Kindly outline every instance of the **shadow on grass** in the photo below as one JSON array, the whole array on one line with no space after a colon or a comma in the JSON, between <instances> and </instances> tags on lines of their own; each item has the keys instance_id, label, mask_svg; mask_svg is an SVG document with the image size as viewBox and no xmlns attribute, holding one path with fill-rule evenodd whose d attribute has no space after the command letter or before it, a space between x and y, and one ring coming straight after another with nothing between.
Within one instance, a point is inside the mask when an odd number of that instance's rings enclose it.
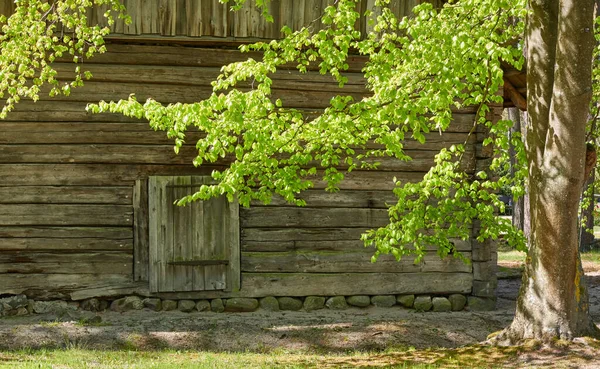
<instances>
[{"instance_id":1,"label":"shadow on grass","mask_svg":"<svg viewBox=\"0 0 600 369\"><path fill-rule=\"evenodd\" d=\"M442 348L419 350L409 349L404 351L392 350L386 353L372 354L366 356L346 357L341 356L325 358L318 363L320 368L356 367L363 368L391 367L410 368L501 368L530 367L575 367L579 368L583 367L596 368L600 363L598 358L600 341L586 338L576 343L568 343L564 342L551 346L544 346L534 341L521 346L500 347L479 345L472 345L459 348L447 349Z\"/></svg>"},{"instance_id":2,"label":"shadow on grass","mask_svg":"<svg viewBox=\"0 0 600 369\"><path fill-rule=\"evenodd\" d=\"M39 349L62 349L71 347L102 350L196 350L208 352L245 352L266 353L280 349L331 355L343 354L349 350L360 352L383 352L389 347L415 347L420 350L429 347L457 347L482 341L490 333L500 329L507 324L506 320L489 319L482 314L474 315L466 311L441 313L419 313L399 307L385 308L350 309L343 312L322 311L309 314L284 312L265 314L260 312L225 315L214 313L184 313L167 315L146 311L129 314L106 313L103 317L105 324L88 326L69 322L41 322L33 320L9 320L4 327L0 323L0 350Z\"/></svg>"},{"instance_id":3,"label":"shadow on grass","mask_svg":"<svg viewBox=\"0 0 600 369\"><path fill-rule=\"evenodd\" d=\"M267 354L232 352L211 353L194 351L157 350L153 351L84 350L74 348L66 350L25 350L17 352L0 353L0 367L29 368L49 367L76 368L91 365L107 368L216 368L338 368L342 367L371 368L487 368L542 367L561 367L594 368L597 363L600 341L589 339L581 339L572 343L558 342L552 346L543 346L537 342L531 342L522 346L500 347L473 345L453 349L435 348L420 350L408 347L398 347L390 348L384 352L359 352L353 351L342 354L328 354L300 353L284 350L273 351Z\"/></svg>"}]
</instances>

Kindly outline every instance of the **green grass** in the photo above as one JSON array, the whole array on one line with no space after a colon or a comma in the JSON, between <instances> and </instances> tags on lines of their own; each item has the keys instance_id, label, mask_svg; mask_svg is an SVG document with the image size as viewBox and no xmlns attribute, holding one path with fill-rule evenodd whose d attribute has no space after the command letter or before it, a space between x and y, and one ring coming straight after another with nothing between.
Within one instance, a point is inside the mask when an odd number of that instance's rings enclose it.
<instances>
[{"instance_id":1,"label":"green grass","mask_svg":"<svg viewBox=\"0 0 600 369\"><path fill-rule=\"evenodd\" d=\"M500 368L499 361L514 359L519 351L519 348L494 348L475 345L456 349L438 349L416 350L412 348L392 348L384 352L372 353L356 351L345 354L313 354L278 351L266 354L248 353L211 353L191 351L102 351L73 348L62 350L29 350L6 353L0 353L0 368L47 369L94 368L119 368L138 369L180 368L184 369L225 368L318 368L361 367L368 366L394 368L434 369L439 368ZM491 356L494 360L490 361Z\"/></svg>"},{"instance_id":2,"label":"green grass","mask_svg":"<svg viewBox=\"0 0 600 369\"><path fill-rule=\"evenodd\" d=\"M600 250L593 250L595 251L586 252L581 254L582 260L596 263L600 263Z\"/></svg>"},{"instance_id":3,"label":"green grass","mask_svg":"<svg viewBox=\"0 0 600 369\"><path fill-rule=\"evenodd\" d=\"M513 250L509 251L498 251L498 261L501 262L524 262L526 256L525 252L524 252Z\"/></svg>"},{"instance_id":4,"label":"green grass","mask_svg":"<svg viewBox=\"0 0 600 369\"><path fill-rule=\"evenodd\" d=\"M524 262L526 256L525 252L516 251L514 250L509 251L498 251L498 262ZM600 250L595 250L593 251L581 253L581 257L583 261L593 262L596 263L600 263Z\"/></svg>"}]
</instances>

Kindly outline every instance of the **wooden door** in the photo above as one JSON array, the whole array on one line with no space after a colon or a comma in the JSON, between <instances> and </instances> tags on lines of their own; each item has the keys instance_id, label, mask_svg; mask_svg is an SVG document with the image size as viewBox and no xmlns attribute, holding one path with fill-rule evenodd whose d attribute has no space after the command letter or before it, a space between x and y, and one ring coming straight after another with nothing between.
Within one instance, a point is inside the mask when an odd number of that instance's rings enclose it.
<instances>
[{"instance_id":1,"label":"wooden door","mask_svg":"<svg viewBox=\"0 0 600 369\"><path fill-rule=\"evenodd\" d=\"M171 292L220 290L229 291L239 289L240 283L239 216L239 206L237 202L229 203L225 196L204 201L197 201L185 206L177 206L174 202L182 197L195 193L202 184L209 183L211 177L199 176L158 176L149 178L149 238L150 288L151 292Z\"/></svg>"}]
</instances>

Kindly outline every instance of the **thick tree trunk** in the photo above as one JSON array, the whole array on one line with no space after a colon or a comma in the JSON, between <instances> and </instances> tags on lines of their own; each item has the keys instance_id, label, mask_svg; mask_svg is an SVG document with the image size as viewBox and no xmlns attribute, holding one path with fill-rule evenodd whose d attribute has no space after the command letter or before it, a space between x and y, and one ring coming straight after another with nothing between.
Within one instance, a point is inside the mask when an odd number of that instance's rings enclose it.
<instances>
[{"instance_id":1,"label":"thick tree trunk","mask_svg":"<svg viewBox=\"0 0 600 369\"><path fill-rule=\"evenodd\" d=\"M530 189L526 188L526 192L522 199L523 215L523 225L521 229L526 237L527 242L527 246L529 246L529 242L531 230L530 202L529 199L529 190ZM521 129L522 139L526 144L527 136L527 124L529 117L526 111L521 113Z\"/></svg>"},{"instance_id":2,"label":"thick tree trunk","mask_svg":"<svg viewBox=\"0 0 600 369\"><path fill-rule=\"evenodd\" d=\"M585 140L585 128L591 95L591 61L594 44L593 33L593 18L594 0L531 0L526 33L528 68L528 125L527 150L529 170L531 230L528 254L514 321L497 339L513 342L525 339L551 340L556 338L567 339L579 336L596 334L596 328L590 317L587 290L585 286L578 249L578 206L584 180Z\"/></svg>"},{"instance_id":3,"label":"thick tree trunk","mask_svg":"<svg viewBox=\"0 0 600 369\"><path fill-rule=\"evenodd\" d=\"M523 231L524 227L524 197L521 197L513 201L512 218L512 223L514 227L518 229ZM517 107L513 107L508 109L508 118L513 121L513 125L510 132L511 141L515 133L521 133L521 115L520 111ZM514 176L515 160L516 155L514 145L510 144L511 176L515 177Z\"/></svg>"}]
</instances>

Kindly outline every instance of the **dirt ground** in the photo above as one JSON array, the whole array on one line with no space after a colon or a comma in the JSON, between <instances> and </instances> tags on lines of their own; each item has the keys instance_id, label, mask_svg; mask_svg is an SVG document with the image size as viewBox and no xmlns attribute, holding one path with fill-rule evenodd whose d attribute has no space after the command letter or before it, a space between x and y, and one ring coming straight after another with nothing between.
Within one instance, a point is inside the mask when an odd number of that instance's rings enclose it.
<instances>
[{"instance_id":1,"label":"dirt ground","mask_svg":"<svg viewBox=\"0 0 600 369\"><path fill-rule=\"evenodd\" d=\"M476 312L420 313L398 307L388 308L353 308L342 311L287 312L219 313L204 312L196 313L137 311L123 313L101 312L102 322L96 325L82 325L75 321L67 322L52 321L52 317L41 315L0 319L0 351L28 348L64 348L73 347L89 349L131 349L148 350L161 349L254 352L270 352L274 350L292 350L296 352L327 353L342 353L355 350L377 352L395 349L419 350L434 347L455 348L484 341L488 335L508 325L513 317L520 279L514 278L500 279L498 290L498 310L490 312ZM534 350L515 358L520 364L565 367L600 368L600 351L596 340L592 346L584 341L577 341L567 354L561 352L558 356L574 354L581 359L575 364L558 360L556 351ZM590 304L595 321L600 322L600 271L590 269L588 276L591 300Z\"/></svg>"}]
</instances>

